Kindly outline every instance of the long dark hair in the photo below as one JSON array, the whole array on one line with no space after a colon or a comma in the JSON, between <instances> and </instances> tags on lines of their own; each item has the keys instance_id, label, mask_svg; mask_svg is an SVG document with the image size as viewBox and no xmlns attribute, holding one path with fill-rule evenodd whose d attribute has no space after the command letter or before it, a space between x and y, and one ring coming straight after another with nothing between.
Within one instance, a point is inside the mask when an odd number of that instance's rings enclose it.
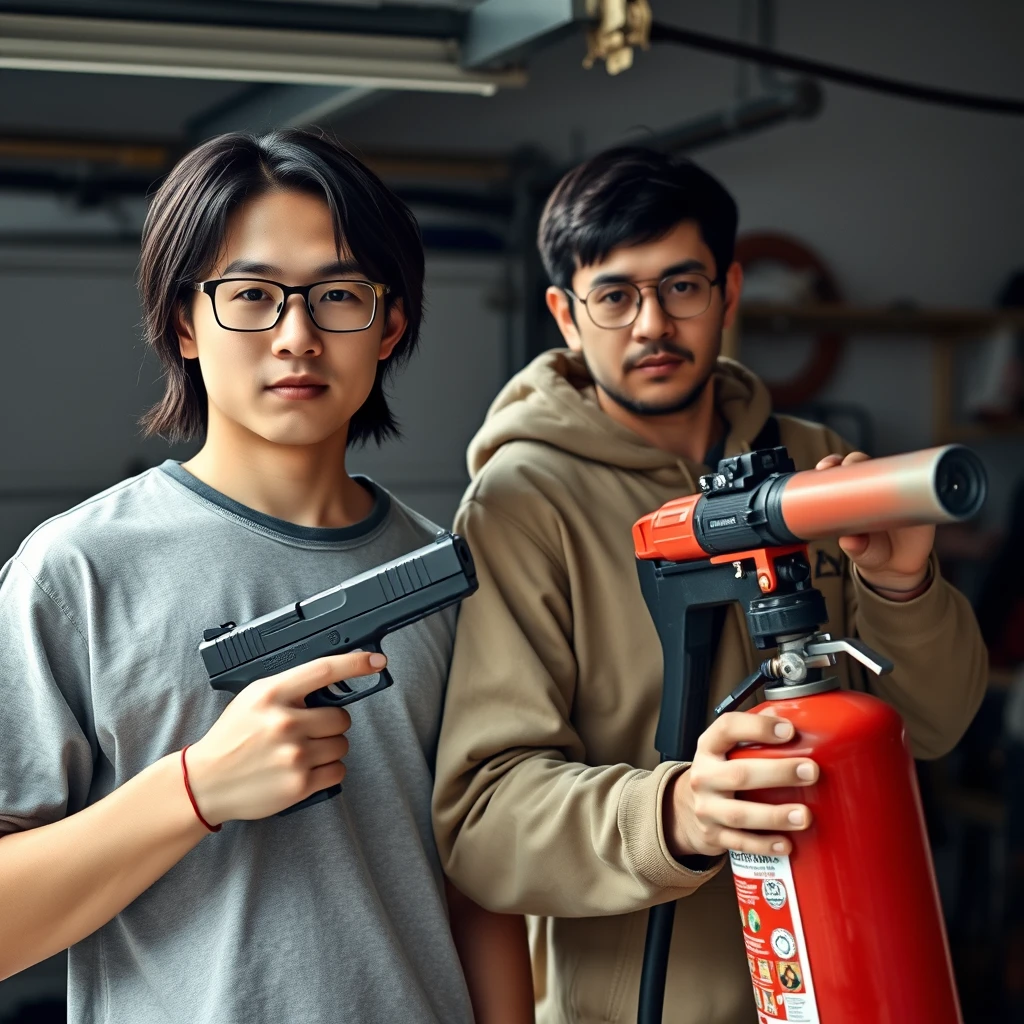
<instances>
[{"instance_id":1,"label":"long dark hair","mask_svg":"<svg viewBox=\"0 0 1024 1024\"><path fill-rule=\"evenodd\" d=\"M242 203L278 187L322 196L331 211L337 249L346 245L366 274L389 287L384 313L400 300L407 320L406 330L389 357L378 364L373 390L349 423L348 444L362 443L372 437L377 443L398 434L397 423L387 403L384 384L394 370L408 359L417 344L422 317L424 258L419 227L409 208L366 167L336 141L323 134L299 129L282 129L259 137L240 133L223 134L204 143L181 158L154 195L143 229L139 276L146 339L161 360L165 373L165 396L141 419L145 432L177 441L203 435L207 424L207 394L197 360L182 360L175 325L177 316L188 317L195 284L209 272L223 243L228 217Z\"/></svg>"}]
</instances>

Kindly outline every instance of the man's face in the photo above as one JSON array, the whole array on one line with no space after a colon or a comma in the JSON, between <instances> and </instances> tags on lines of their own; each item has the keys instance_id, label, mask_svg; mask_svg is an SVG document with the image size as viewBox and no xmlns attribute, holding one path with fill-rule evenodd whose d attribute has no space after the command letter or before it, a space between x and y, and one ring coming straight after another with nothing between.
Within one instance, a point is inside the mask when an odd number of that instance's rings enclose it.
<instances>
[{"instance_id":1,"label":"man's face","mask_svg":"<svg viewBox=\"0 0 1024 1024\"><path fill-rule=\"evenodd\" d=\"M641 287L642 306L630 326L612 329L597 326L584 306L557 288L548 289L548 304L569 347L582 354L600 391L631 413L647 416L666 415L686 408L698 400L713 372L720 351L722 331L734 318L742 277L738 263L729 268L724 296L722 287L712 287L708 308L702 314L681 320L670 317L658 303L657 284L665 277L679 273L698 273L713 281L719 274L711 252L703 240L696 222L684 220L659 239L613 249L602 262L575 271L571 290L582 300L600 286L627 282Z\"/></svg>"},{"instance_id":2,"label":"man's face","mask_svg":"<svg viewBox=\"0 0 1024 1024\"><path fill-rule=\"evenodd\" d=\"M390 316L385 316L383 300L378 301L374 320L365 329L347 333L333 333L319 329L312 321L300 295L288 296L280 322L271 329L248 333L226 329L218 323L210 296L197 291L191 303L191 321L179 323L179 344L184 358L198 358L209 400L210 428L233 427L280 445L314 445L343 432L372 389L379 360L387 358L405 330L402 308L393 305ZM331 214L324 200L301 192L273 191L243 204L229 219L222 250L206 278L265 278L288 286L335 279L369 280L347 251L336 250ZM256 285L238 286L216 296L223 323L228 301L245 305L246 310L268 299ZM336 302L350 298L342 289L327 295Z\"/></svg>"}]
</instances>

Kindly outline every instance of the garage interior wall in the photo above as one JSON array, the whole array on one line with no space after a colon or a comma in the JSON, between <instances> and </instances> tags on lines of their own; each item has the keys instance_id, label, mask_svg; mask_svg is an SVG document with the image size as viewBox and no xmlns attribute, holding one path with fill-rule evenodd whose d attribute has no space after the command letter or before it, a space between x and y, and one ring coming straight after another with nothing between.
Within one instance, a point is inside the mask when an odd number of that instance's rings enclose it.
<instances>
[{"instance_id":1,"label":"garage interior wall","mask_svg":"<svg viewBox=\"0 0 1024 1024\"><path fill-rule=\"evenodd\" d=\"M135 427L139 416L162 395L159 364L139 338L140 313L134 279L137 250L36 249L0 247L0 298L12 343L4 363L9 380L24 383L10 389L3 403L10 443L0 473L0 550L5 561L34 526L105 487L168 457L186 458L192 447L171 448L159 438L143 439ZM437 523L448 525L465 485L465 447L504 379L503 316L500 307L504 269L502 260L439 255L430 260L426 286L430 302L419 351L390 390L403 434L402 442L352 452L351 470L370 474Z\"/></svg>"},{"instance_id":2,"label":"garage interior wall","mask_svg":"<svg viewBox=\"0 0 1024 1024\"><path fill-rule=\"evenodd\" d=\"M774 230L796 236L823 256L850 302L871 306L988 307L1012 271L1024 267L1024 121L922 106L828 84L823 113L693 155L732 190L741 208L741 231ZM0 245L0 305L4 318L4 394L0 414L6 444L0 463L0 561L9 556L33 525L140 467L185 454L139 437L133 422L159 394L158 369L141 347L133 279L137 250L129 246L36 245L28 235L94 235L112 224L109 215L49 198L0 193L0 235L17 235L19 241ZM390 95L334 125L340 136L363 148L507 153L532 144L560 163L663 129L724 105L734 95L734 64L714 56L665 46L637 55L634 69L616 78L580 69L581 42L572 37L535 56L527 87L485 98L430 95ZM356 453L352 468L371 474L423 513L447 526L466 481L464 448L508 371L502 256L432 253L428 253L428 314L421 349L394 390L394 405L406 435L402 443ZM1024 96L1024 4L993 0L967 5L947 0L868 0L824 5L807 0L779 0L776 39L779 49L904 79L1008 96ZM834 378L819 398L861 406L873 420L877 454L931 444L933 344L920 338L851 338ZM987 523L1001 526L1014 473L1024 462L1024 437L972 441L989 465L992 488ZM695 4L678 0L652 0L656 15L665 22L735 36L739 3ZM806 343L750 338L741 357L767 377L785 377L806 354ZM62 971L57 960L0 984L0 1014L28 994L61 987ZM130 79L111 79L110 132L117 133L117 113L136 123L145 117ZM125 203L119 214L130 231L140 224L141 204ZM3 73L0 92L12 98L17 73ZM27 108L46 109L53 97L26 97Z\"/></svg>"}]
</instances>

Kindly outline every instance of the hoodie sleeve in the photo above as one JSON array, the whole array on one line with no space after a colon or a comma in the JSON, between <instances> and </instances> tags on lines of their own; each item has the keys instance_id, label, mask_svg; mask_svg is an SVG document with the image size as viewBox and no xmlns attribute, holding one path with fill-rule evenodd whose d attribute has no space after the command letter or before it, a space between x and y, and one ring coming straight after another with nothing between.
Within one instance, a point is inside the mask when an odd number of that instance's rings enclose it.
<instances>
[{"instance_id":1,"label":"hoodie sleeve","mask_svg":"<svg viewBox=\"0 0 1024 1024\"><path fill-rule=\"evenodd\" d=\"M932 554L932 583L921 596L901 604L878 595L861 579L856 567L851 567L847 585L847 615L861 641L889 657L896 666L891 674L878 677L866 672L868 690L894 707L903 718L915 758L939 758L955 746L978 710L988 682L988 657L977 620L966 598L941 577L936 557Z\"/></svg>"},{"instance_id":2,"label":"hoodie sleeve","mask_svg":"<svg viewBox=\"0 0 1024 1024\"><path fill-rule=\"evenodd\" d=\"M444 868L458 888L490 910L567 917L625 914L688 895L718 871L721 861L704 873L687 869L670 855L663 838L661 807L666 786L686 765L666 762L650 772L625 765L591 765L571 718L578 671L573 649L573 622L567 573L556 552L525 524L531 517L509 515L475 498L463 503L455 524L472 549L480 582L479 591L461 607L438 755L434 801L435 830Z\"/></svg>"},{"instance_id":3,"label":"hoodie sleeve","mask_svg":"<svg viewBox=\"0 0 1024 1024\"><path fill-rule=\"evenodd\" d=\"M894 672L880 677L864 672L865 688L894 707L902 715L915 758L938 758L954 748L978 710L988 682L988 654L974 613L967 599L941 576L934 551L931 557L932 584L922 595L908 602L897 602L884 598L869 587L849 560L844 558L846 573L844 592L847 623L862 641L894 662ZM816 457L833 452L845 455L853 448L830 430L823 433L827 450Z\"/></svg>"}]
</instances>

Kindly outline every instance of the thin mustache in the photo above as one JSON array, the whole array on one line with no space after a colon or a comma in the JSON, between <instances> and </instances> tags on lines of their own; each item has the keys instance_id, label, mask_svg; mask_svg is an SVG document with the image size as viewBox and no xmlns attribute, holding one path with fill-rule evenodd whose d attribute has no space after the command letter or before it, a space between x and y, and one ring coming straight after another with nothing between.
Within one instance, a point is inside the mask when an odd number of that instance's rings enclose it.
<instances>
[{"instance_id":1,"label":"thin mustache","mask_svg":"<svg viewBox=\"0 0 1024 1024\"><path fill-rule=\"evenodd\" d=\"M695 355L689 350L668 342L662 342L656 345L647 346L627 363L626 370L632 369L642 360L664 354L670 354L685 361L695 362Z\"/></svg>"}]
</instances>

